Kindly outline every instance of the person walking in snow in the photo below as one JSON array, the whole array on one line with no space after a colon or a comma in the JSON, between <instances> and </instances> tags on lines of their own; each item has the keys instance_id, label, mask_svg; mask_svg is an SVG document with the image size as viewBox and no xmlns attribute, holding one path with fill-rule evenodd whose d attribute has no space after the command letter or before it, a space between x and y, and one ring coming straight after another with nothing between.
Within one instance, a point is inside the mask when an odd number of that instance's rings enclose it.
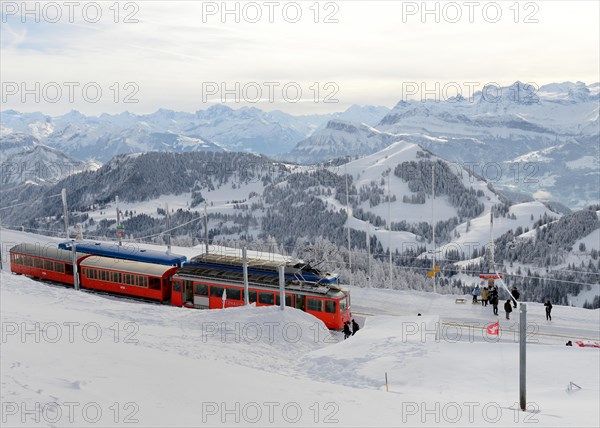
<instances>
[{"instance_id":1,"label":"person walking in snow","mask_svg":"<svg viewBox=\"0 0 600 428\"><path fill-rule=\"evenodd\" d=\"M352 320L352 335L354 335L358 332L360 328L357 322L353 319Z\"/></svg>"},{"instance_id":2,"label":"person walking in snow","mask_svg":"<svg viewBox=\"0 0 600 428\"><path fill-rule=\"evenodd\" d=\"M480 294L480 289L478 284L473 290L472 293L473 299L473 303L477 303L479 294Z\"/></svg>"},{"instance_id":3,"label":"person walking in snow","mask_svg":"<svg viewBox=\"0 0 600 428\"><path fill-rule=\"evenodd\" d=\"M510 314L512 311L511 299L509 299L505 302L504 307L504 309L506 313L506 319L509 320L510 318Z\"/></svg>"},{"instance_id":4,"label":"person walking in snow","mask_svg":"<svg viewBox=\"0 0 600 428\"><path fill-rule=\"evenodd\" d=\"M489 297L488 288L486 287L484 287L481 292L481 298L482 306L487 306Z\"/></svg>"},{"instance_id":5,"label":"person walking in snow","mask_svg":"<svg viewBox=\"0 0 600 428\"><path fill-rule=\"evenodd\" d=\"M346 339L352 335L352 333L350 329L350 326L348 321L347 320L344 324L343 331L344 335L344 339Z\"/></svg>"},{"instance_id":6,"label":"person walking in snow","mask_svg":"<svg viewBox=\"0 0 600 428\"><path fill-rule=\"evenodd\" d=\"M549 299L544 303L546 315L546 319L551 321L552 320L551 315L552 305Z\"/></svg>"},{"instance_id":7,"label":"person walking in snow","mask_svg":"<svg viewBox=\"0 0 600 428\"><path fill-rule=\"evenodd\" d=\"M513 302L514 308L518 307L517 306L517 302L520 296L520 294L516 287L514 285L511 291L511 294L514 299Z\"/></svg>"},{"instance_id":8,"label":"person walking in snow","mask_svg":"<svg viewBox=\"0 0 600 428\"><path fill-rule=\"evenodd\" d=\"M492 304L493 310L494 315L498 315L498 301L499 303L498 295L495 293L493 293L490 299L490 303Z\"/></svg>"}]
</instances>

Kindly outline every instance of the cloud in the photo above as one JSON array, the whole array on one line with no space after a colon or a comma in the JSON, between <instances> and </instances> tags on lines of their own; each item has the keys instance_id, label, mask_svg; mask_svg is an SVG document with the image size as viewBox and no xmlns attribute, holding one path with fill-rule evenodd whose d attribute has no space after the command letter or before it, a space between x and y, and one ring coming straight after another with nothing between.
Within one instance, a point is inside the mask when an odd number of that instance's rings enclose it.
<instances>
[{"instance_id":1,"label":"cloud","mask_svg":"<svg viewBox=\"0 0 600 428\"><path fill-rule=\"evenodd\" d=\"M549 200L552 198L552 194L550 192L539 190L541 191L534 192L532 196L536 199L543 200Z\"/></svg>"}]
</instances>

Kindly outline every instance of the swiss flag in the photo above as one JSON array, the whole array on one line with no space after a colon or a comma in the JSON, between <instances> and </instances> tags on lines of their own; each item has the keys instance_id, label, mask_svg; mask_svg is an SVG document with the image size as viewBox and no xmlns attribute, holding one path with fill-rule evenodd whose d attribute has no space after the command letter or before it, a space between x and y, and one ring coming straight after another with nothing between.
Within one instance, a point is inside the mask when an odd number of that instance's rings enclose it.
<instances>
[{"instance_id":1,"label":"swiss flag","mask_svg":"<svg viewBox=\"0 0 600 428\"><path fill-rule=\"evenodd\" d=\"M495 323L491 324L487 326L487 334L490 335L498 335L499 331L499 323L498 321Z\"/></svg>"}]
</instances>

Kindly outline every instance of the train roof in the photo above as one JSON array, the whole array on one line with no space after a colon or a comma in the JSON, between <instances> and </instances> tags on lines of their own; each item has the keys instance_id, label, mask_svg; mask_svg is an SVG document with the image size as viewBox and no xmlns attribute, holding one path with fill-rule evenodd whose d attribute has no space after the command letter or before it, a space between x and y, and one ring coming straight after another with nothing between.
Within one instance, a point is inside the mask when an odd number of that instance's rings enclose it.
<instances>
[{"instance_id":1,"label":"train roof","mask_svg":"<svg viewBox=\"0 0 600 428\"><path fill-rule=\"evenodd\" d=\"M11 253L16 253L45 258L72 263L73 259L73 255L71 250L66 250L55 247L54 244L50 244L42 245L38 243L34 244L27 243L23 243L13 246L10 250ZM77 260L88 255L87 253L77 252L76 255Z\"/></svg>"},{"instance_id":2,"label":"train roof","mask_svg":"<svg viewBox=\"0 0 600 428\"><path fill-rule=\"evenodd\" d=\"M125 272L135 274L162 277L168 272L174 268L174 266L159 265L152 263L146 263L128 260L92 255L84 259L80 264L81 267L98 268L112 270L117 270L121 272Z\"/></svg>"},{"instance_id":3,"label":"train roof","mask_svg":"<svg viewBox=\"0 0 600 428\"><path fill-rule=\"evenodd\" d=\"M59 244L58 247L67 250L71 250L73 242L75 242L78 253L79 252L113 258L122 259L147 263L151 263L169 266L176 266L180 265L188 259L185 256L152 250L141 249L136 244L125 244L121 247L116 243L104 242L74 241L67 241Z\"/></svg>"},{"instance_id":4,"label":"train roof","mask_svg":"<svg viewBox=\"0 0 600 428\"><path fill-rule=\"evenodd\" d=\"M327 283L334 282L338 279L338 274L332 274L321 271L312 267L307 263L298 259L293 259L286 261L279 261L267 260L256 258L247 258L248 268L252 270L258 270L272 272L277 272L280 265L285 265L285 274L297 276L300 279L317 282L322 282ZM186 265L203 264L217 265L226 267L228 266L238 268L242 266L243 258L235 256L212 254L202 254L192 258Z\"/></svg>"}]
</instances>

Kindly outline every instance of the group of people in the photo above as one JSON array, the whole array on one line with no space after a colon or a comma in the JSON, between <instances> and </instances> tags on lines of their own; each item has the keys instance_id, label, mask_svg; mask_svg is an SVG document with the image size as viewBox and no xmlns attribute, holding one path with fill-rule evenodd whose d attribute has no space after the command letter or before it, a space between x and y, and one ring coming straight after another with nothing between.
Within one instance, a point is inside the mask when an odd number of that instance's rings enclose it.
<instances>
[{"instance_id":1,"label":"group of people","mask_svg":"<svg viewBox=\"0 0 600 428\"><path fill-rule=\"evenodd\" d=\"M346 339L351 336L355 334L360 328L357 322L353 319L352 318L351 323L348 321L344 323L343 331L344 335L344 339Z\"/></svg>"},{"instance_id":2,"label":"group of people","mask_svg":"<svg viewBox=\"0 0 600 428\"><path fill-rule=\"evenodd\" d=\"M494 315L498 315L498 308L499 300L498 289L496 286L492 285L481 288L477 285L473 290L472 294L473 296L473 303L478 303L478 297L481 296L481 300L482 306L492 305ZM509 298L504 304L504 308L506 315L506 319L510 319L510 314L514 308L516 308L520 294L516 287L513 287L511 291L512 298Z\"/></svg>"},{"instance_id":3,"label":"group of people","mask_svg":"<svg viewBox=\"0 0 600 428\"><path fill-rule=\"evenodd\" d=\"M482 306L487 306L489 302L492 306L494 315L498 315L498 306L499 300L497 287L493 285L484 287L481 289L478 284L473 290L472 294L473 298L473 303L478 303L478 297L481 296L481 300ZM517 307L517 302L520 296L520 294L517 288L513 286L511 290L511 294L512 298L507 299L504 304L504 308L506 315L506 319L509 320L511 311ZM544 303L546 314L546 319L551 321L552 317L551 316L552 305L549 299Z\"/></svg>"}]
</instances>

